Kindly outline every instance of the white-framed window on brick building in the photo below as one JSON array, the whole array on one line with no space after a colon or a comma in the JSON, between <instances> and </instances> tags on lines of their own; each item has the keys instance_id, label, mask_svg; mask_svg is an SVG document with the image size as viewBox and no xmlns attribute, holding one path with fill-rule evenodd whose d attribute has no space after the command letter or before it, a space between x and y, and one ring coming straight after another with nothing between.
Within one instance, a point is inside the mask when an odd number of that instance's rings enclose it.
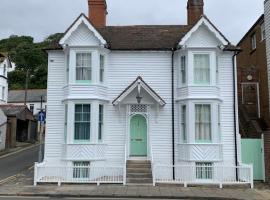
<instances>
[{"instance_id":1,"label":"white-framed window on brick building","mask_svg":"<svg viewBox=\"0 0 270 200\"><path fill-rule=\"evenodd\" d=\"M261 41L265 40L266 35L265 30L265 23L263 22L260 27L261 27Z\"/></svg>"},{"instance_id":2,"label":"white-framed window on brick building","mask_svg":"<svg viewBox=\"0 0 270 200\"><path fill-rule=\"evenodd\" d=\"M255 50L257 45L256 42L256 34L254 33L251 37L251 50Z\"/></svg>"}]
</instances>

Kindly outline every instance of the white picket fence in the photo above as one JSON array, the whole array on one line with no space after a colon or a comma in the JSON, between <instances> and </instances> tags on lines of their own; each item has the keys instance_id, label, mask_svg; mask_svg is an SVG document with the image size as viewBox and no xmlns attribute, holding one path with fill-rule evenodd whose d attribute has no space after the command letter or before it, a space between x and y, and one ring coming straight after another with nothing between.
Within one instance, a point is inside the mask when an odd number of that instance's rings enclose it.
<instances>
[{"instance_id":1,"label":"white picket fence","mask_svg":"<svg viewBox=\"0 0 270 200\"><path fill-rule=\"evenodd\" d=\"M156 185L157 183L176 184L183 184L186 188L190 184L194 185L195 184L214 184L219 185L220 188L227 184L229 185L242 184L249 184L252 189L253 187L253 169L252 165L230 166L217 166L203 165L199 166L191 165L184 165L174 166L175 170L175 179L173 179L173 165L159 165L155 165L153 170L154 174L153 184Z\"/></svg>"},{"instance_id":2,"label":"white picket fence","mask_svg":"<svg viewBox=\"0 0 270 200\"><path fill-rule=\"evenodd\" d=\"M51 166L35 163L34 185L37 185L39 183L58 183L59 186L62 183L94 183L98 185L102 183L117 183L124 184L125 180L124 175L124 166L112 166L96 167L88 166L82 167L84 166L77 167L71 166L73 167L61 166Z\"/></svg>"}]
</instances>

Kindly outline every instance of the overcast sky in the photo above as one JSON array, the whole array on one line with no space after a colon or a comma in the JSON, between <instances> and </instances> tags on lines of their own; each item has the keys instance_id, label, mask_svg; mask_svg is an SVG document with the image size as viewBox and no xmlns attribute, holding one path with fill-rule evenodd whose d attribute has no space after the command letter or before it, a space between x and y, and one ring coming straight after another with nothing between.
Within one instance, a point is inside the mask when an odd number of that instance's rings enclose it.
<instances>
[{"instance_id":1,"label":"overcast sky","mask_svg":"<svg viewBox=\"0 0 270 200\"><path fill-rule=\"evenodd\" d=\"M29 35L34 37L36 41L41 41L49 35L58 32L64 32L66 29L81 12L88 13L87 0L1 0L0 19L0 39L6 38L13 34L20 35ZM107 0L108 8L108 25L127 25L150 24L186 24L186 6L187 0ZM263 12L263 0L205 0L205 13L210 19L224 34L232 43L236 44L259 17Z\"/></svg>"}]
</instances>

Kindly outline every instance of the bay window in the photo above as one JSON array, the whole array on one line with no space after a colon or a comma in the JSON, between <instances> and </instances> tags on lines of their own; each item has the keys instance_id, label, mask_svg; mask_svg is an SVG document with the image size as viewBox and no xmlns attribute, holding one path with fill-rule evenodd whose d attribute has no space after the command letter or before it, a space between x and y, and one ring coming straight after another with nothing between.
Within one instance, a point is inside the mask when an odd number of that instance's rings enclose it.
<instances>
[{"instance_id":1,"label":"bay window","mask_svg":"<svg viewBox=\"0 0 270 200\"><path fill-rule=\"evenodd\" d=\"M197 143L204 143L211 142L212 138L211 131L211 105L207 104L199 104L195 105L195 138Z\"/></svg>"},{"instance_id":2,"label":"bay window","mask_svg":"<svg viewBox=\"0 0 270 200\"><path fill-rule=\"evenodd\" d=\"M193 58L194 66L194 82L195 84L204 85L210 85L210 54L194 54L194 60Z\"/></svg>"},{"instance_id":3,"label":"bay window","mask_svg":"<svg viewBox=\"0 0 270 200\"><path fill-rule=\"evenodd\" d=\"M186 105L182 105L181 108L181 130L183 141L186 142L187 140L187 135L186 120Z\"/></svg>"},{"instance_id":4,"label":"bay window","mask_svg":"<svg viewBox=\"0 0 270 200\"><path fill-rule=\"evenodd\" d=\"M186 84L186 57L185 56L181 56L180 71L181 84L183 85Z\"/></svg>"},{"instance_id":5,"label":"bay window","mask_svg":"<svg viewBox=\"0 0 270 200\"><path fill-rule=\"evenodd\" d=\"M103 123L104 119L103 120L104 116L104 107L103 105L99 105L99 120L98 135L98 140L101 141L102 141L103 137L103 127L104 121Z\"/></svg>"},{"instance_id":6,"label":"bay window","mask_svg":"<svg viewBox=\"0 0 270 200\"><path fill-rule=\"evenodd\" d=\"M81 83L90 83L92 79L92 57L91 53L77 53L76 56L76 82Z\"/></svg>"},{"instance_id":7,"label":"bay window","mask_svg":"<svg viewBox=\"0 0 270 200\"><path fill-rule=\"evenodd\" d=\"M99 71L100 82L103 83L104 82L104 78L105 64L105 59L104 55L100 55L100 73Z\"/></svg>"},{"instance_id":8,"label":"bay window","mask_svg":"<svg viewBox=\"0 0 270 200\"><path fill-rule=\"evenodd\" d=\"M75 105L75 130L74 137L75 141L90 141L90 133L91 115L91 105L89 104L79 104Z\"/></svg>"}]
</instances>

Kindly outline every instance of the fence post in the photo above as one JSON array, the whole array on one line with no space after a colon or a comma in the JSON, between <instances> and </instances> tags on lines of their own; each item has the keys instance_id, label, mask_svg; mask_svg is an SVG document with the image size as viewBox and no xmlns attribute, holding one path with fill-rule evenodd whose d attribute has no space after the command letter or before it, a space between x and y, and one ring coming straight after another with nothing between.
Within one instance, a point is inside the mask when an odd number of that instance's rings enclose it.
<instances>
[{"instance_id":1,"label":"fence post","mask_svg":"<svg viewBox=\"0 0 270 200\"><path fill-rule=\"evenodd\" d=\"M37 186L37 162L35 162L34 165L34 186Z\"/></svg>"},{"instance_id":2,"label":"fence post","mask_svg":"<svg viewBox=\"0 0 270 200\"><path fill-rule=\"evenodd\" d=\"M254 187L253 174L253 165L250 165L250 186L252 190Z\"/></svg>"}]
</instances>

